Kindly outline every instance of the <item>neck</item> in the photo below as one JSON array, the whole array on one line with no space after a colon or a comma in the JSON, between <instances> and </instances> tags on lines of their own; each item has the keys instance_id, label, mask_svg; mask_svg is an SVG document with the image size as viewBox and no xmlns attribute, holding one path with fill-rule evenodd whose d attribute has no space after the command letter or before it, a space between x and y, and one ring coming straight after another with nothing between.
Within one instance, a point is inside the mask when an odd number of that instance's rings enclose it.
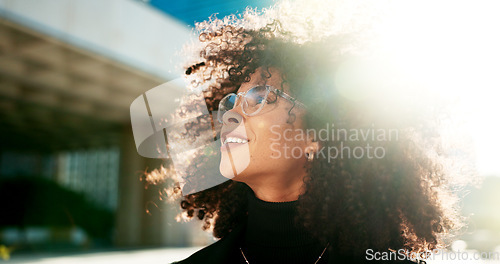
<instances>
[{"instance_id":1,"label":"neck","mask_svg":"<svg viewBox=\"0 0 500 264\"><path fill-rule=\"evenodd\" d=\"M260 178L254 182L245 182L253 191L256 197L262 201L273 202L281 202L296 201L303 192L303 179L305 175L297 177L293 177L289 175L288 176L280 177L268 176Z\"/></svg>"},{"instance_id":2,"label":"neck","mask_svg":"<svg viewBox=\"0 0 500 264\"><path fill-rule=\"evenodd\" d=\"M249 192L248 197L248 203L247 233L246 237L247 241L252 244L274 246L281 245L294 246L298 246L311 243L315 241L309 234L302 225L296 222L297 210L298 201L280 202L270 202L261 200Z\"/></svg>"}]
</instances>

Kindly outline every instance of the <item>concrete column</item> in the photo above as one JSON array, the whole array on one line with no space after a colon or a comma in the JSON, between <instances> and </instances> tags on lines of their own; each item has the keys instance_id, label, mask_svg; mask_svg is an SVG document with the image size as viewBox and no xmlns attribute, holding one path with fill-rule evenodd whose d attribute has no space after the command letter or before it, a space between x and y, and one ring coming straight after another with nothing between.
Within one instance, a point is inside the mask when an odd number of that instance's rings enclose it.
<instances>
[{"instance_id":1,"label":"concrete column","mask_svg":"<svg viewBox=\"0 0 500 264\"><path fill-rule=\"evenodd\" d=\"M142 210L141 214L142 224L141 228L142 234L141 238L143 246L167 246L162 236L162 232L165 228L165 223L167 215L163 214L164 206L164 201L160 201L160 195L159 190L163 187L159 185L148 185L147 189L145 187L147 183L141 182L143 192L142 195ZM145 167L143 170L147 168L148 172L161 166L163 160L155 159L145 159Z\"/></svg>"},{"instance_id":2,"label":"concrete column","mask_svg":"<svg viewBox=\"0 0 500 264\"><path fill-rule=\"evenodd\" d=\"M149 159L141 157L136 150L131 127L126 125L123 130L121 143L120 158L119 193L118 204L116 216L116 226L115 245L122 247L163 246L188 246L192 244L191 225L181 222L176 222L175 217L179 211L178 208L180 206L178 202L170 204L164 200L160 200L160 196L159 191L165 186L152 185L145 189L146 183L140 180L141 176L146 170L150 171L161 166L164 161L157 159Z\"/></svg>"},{"instance_id":3,"label":"concrete column","mask_svg":"<svg viewBox=\"0 0 500 264\"><path fill-rule=\"evenodd\" d=\"M120 165L118 199L118 203L116 215L116 224L115 245L122 247L129 247L140 246L142 238L141 235L142 215L144 214L143 205L143 185L140 181L140 174L145 168L145 159L138 155L136 150L131 127L128 125L123 128L120 150Z\"/></svg>"},{"instance_id":4,"label":"concrete column","mask_svg":"<svg viewBox=\"0 0 500 264\"><path fill-rule=\"evenodd\" d=\"M150 171L161 166L165 161L158 159L147 159L140 156L136 150L132 132L132 128L128 125L123 129L121 145L120 161L119 196L116 218L116 228L115 245L123 247L166 246L190 246L195 245L199 246L212 242L210 235L201 230L201 222L193 219L192 223L178 222L174 219L180 211L180 206L179 201L172 203L165 202L165 199L161 200L159 192L165 186L157 185L149 185L147 189L145 182L140 180L141 176L146 170Z\"/></svg>"}]
</instances>

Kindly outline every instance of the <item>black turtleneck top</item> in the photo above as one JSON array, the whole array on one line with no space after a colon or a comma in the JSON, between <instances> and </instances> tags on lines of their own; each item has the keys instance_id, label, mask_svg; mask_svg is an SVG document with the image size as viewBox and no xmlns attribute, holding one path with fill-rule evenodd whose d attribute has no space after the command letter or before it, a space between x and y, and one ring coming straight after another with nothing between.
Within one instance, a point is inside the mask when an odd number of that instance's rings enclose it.
<instances>
[{"instance_id":1,"label":"black turtleneck top","mask_svg":"<svg viewBox=\"0 0 500 264\"><path fill-rule=\"evenodd\" d=\"M295 219L298 201L284 202L267 202L256 198L252 191L248 195L248 217L241 247L247 259L250 264L257 264L270 263L277 264L281 263L294 264L314 264L327 245L321 243L310 235L304 227L296 223ZM327 263L328 250L326 250L318 264ZM245 263L242 255L242 263Z\"/></svg>"},{"instance_id":2,"label":"black turtleneck top","mask_svg":"<svg viewBox=\"0 0 500 264\"><path fill-rule=\"evenodd\" d=\"M338 263L342 264L349 263L370 263L374 261L367 261L364 256L351 257L339 255L331 252L335 252L334 245L329 245L330 250L325 250L322 258L318 260L326 245L313 238L304 227L296 223L298 201L284 202L268 202L257 199L252 191L248 193L248 217L236 226L233 231L220 240L198 251L185 260L175 263L184 264L246 264L241 249L245 255L249 264L313 264L317 261L317 264ZM413 264L409 261L377 261L377 263L403 263Z\"/></svg>"}]
</instances>

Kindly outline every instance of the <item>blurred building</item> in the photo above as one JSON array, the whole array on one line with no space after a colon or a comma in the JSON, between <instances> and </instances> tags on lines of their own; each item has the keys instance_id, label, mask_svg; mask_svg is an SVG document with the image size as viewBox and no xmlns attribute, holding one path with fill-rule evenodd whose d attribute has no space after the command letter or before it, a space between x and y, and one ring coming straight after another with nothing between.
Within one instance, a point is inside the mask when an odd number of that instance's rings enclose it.
<instances>
[{"instance_id":1,"label":"blurred building","mask_svg":"<svg viewBox=\"0 0 500 264\"><path fill-rule=\"evenodd\" d=\"M191 38L191 31L187 26L139 1L118 0L114 1L5 0L0 2L0 180L21 177L46 179L83 196L88 202L113 213L115 221L111 232L114 246L182 246L192 244L194 235L187 224L177 223L174 219L177 205L160 204L158 192L152 188L146 189L140 178L145 169L159 167L161 161L142 158L137 154L130 124L129 107L133 100L149 89L177 77L180 70L178 51ZM20 231L14 225L0 230L0 244L16 241L16 237L27 236L24 232L31 227L26 223ZM3 197L3 204L15 202L15 196L13 201ZM73 221L72 215L68 213L68 221ZM57 236L50 231L47 237Z\"/></svg>"}]
</instances>

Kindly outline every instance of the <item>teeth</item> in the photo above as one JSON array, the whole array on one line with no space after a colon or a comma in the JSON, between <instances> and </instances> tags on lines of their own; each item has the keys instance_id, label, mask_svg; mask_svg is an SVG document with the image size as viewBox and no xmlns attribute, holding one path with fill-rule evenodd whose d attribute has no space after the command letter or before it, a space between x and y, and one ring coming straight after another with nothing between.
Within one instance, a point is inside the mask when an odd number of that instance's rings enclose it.
<instances>
[{"instance_id":1,"label":"teeth","mask_svg":"<svg viewBox=\"0 0 500 264\"><path fill-rule=\"evenodd\" d=\"M249 140L233 137L227 137L225 141L224 140L224 144L229 143L247 143L248 141Z\"/></svg>"}]
</instances>

